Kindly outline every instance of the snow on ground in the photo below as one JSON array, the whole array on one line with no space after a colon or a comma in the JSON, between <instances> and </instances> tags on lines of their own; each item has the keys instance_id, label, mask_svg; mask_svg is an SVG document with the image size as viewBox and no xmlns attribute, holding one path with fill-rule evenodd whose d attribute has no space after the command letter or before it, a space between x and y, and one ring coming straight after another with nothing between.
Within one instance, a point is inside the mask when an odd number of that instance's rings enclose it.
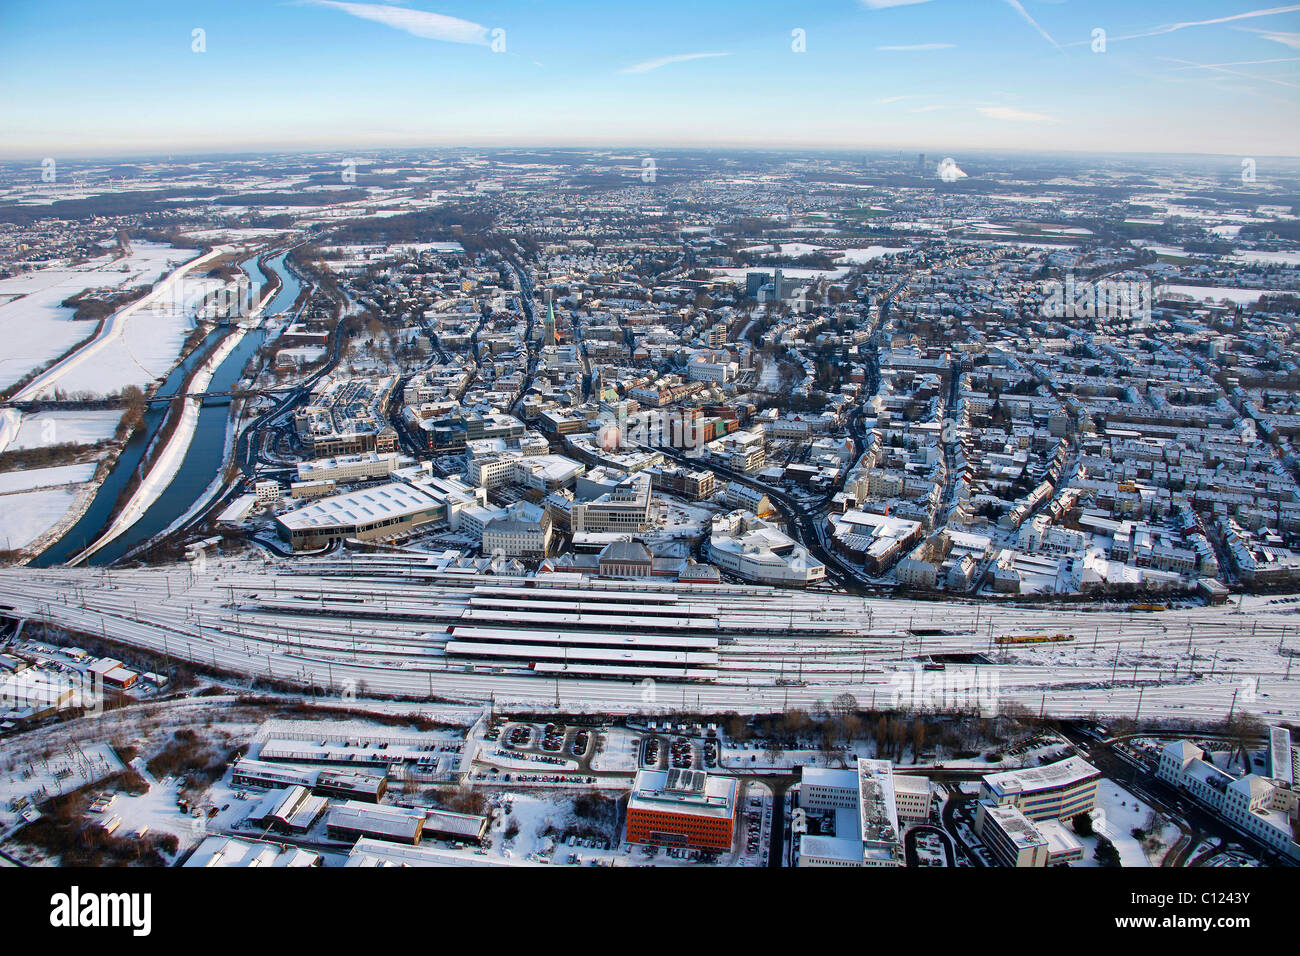
<instances>
[{"instance_id":1,"label":"snow on ground","mask_svg":"<svg viewBox=\"0 0 1300 956\"><path fill-rule=\"evenodd\" d=\"M663 509L662 513L663 523L661 530L666 537L701 534L709 526L715 513L706 508L685 503L679 500L662 496L656 496Z\"/></svg>"},{"instance_id":2,"label":"snow on ground","mask_svg":"<svg viewBox=\"0 0 1300 956\"><path fill-rule=\"evenodd\" d=\"M508 812L504 819L501 834L494 834L491 855L502 857L526 857L532 854L548 852L554 845L552 838L543 836L542 832L551 826L560 832L575 821L570 798L561 795L513 793L507 798ZM519 829L514 839L505 839L504 833L514 827Z\"/></svg>"},{"instance_id":3,"label":"snow on ground","mask_svg":"<svg viewBox=\"0 0 1300 956\"><path fill-rule=\"evenodd\" d=\"M20 411L10 408L2 408L0 412L0 452L6 450L18 433L23 417Z\"/></svg>"},{"instance_id":4,"label":"snow on ground","mask_svg":"<svg viewBox=\"0 0 1300 956\"><path fill-rule=\"evenodd\" d=\"M194 326L197 307L205 296L226 284L221 280L204 277L201 272L207 263L229 251L228 247L217 247L204 254L193 258L155 283L149 293L116 310L105 322L94 339L31 381L13 397L21 401L48 397L59 390L70 393L110 394L132 384L143 386L164 375L175 363L186 335Z\"/></svg>"},{"instance_id":5,"label":"snow on ground","mask_svg":"<svg viewBox=\"0 0 1300 956\"><path fill-rule=\"evenodd\" d=\"M800 766L842 768L842 760L817 750L807 749L791 749L769 756L762 745L732 744L728 742L722 746L721 770L731 769L782 768L792 769Z\"/></svg>"},{"instance_id":6,"label":"snow on ground","mask_svg":"<svg viewBox=\"0 0 1300 956\"><path fill-rule=\"evenodd\" d=\"M0 451L29 449L69 443L78 444L95 444L113 437L122 412L113 410L50 411L24 415L14 409L0 410ZM13 425L8 424L12 417Z\"/></svg>"},{"instance_id":7,"label":"snow on ground","mask_svg":"<svg viewBox=\"0 0 1300 956\"><path fill-rule=\"evenodd\" d=\"M896 253L911 251L906 247L892 247L875 245L861 248L849 248L844 250L836 257L837 261L855 264L861 264Z\"/></svg>"},{"instance_id":8,"label":"snow on ground","mask_svg":"<svg viewBox=\"0 0 1300 956\"><path fill-rule=\"evenodd\" d=\"M167 778L163 781L151 782L147 793L137 796L121 792L115 795L110 806L102 816L106 819L116 816L121 818L119 834L128 835L142 832L174 834L182 851L202 839L206 831L205 818L196 818L182 812L177 805L179 785L174 778Z\"/></svg>"},{"instance_id":9,"label":"snow on ground","mask_svg":"<svg viewBox=\"0 0 1300 956\"><path fill-rule=\"evenodd\" d=\"M201 400L191 399L185 402L179 422L163 449L133 495L104 534L84 552L88 556L116 538L139 519L163 493L180 469L194 436L202 406ZM239 343L247 331L241 327L229 333L194 374L188 386L188 393L201 393L207 389L217 369Z\"/></svg>"},{"instance_id":10,"label":"snow on ground","mask_svg":"<svg viewBox=\"0 0 1300 956\"><path fill-rule=\"evenodd\" d=\"M1233 253L1232 258L1241 262L1256 264L1277 264L1289 266L1300 266L1300 252L1264 251L1238 250Z\"/></svg>"},{"instance_id":11,"label":"snow on ground","mask_svg":"<svg viewBox=\"0 0 1300 956\"><path fill-rule=\"evenodd\" d=\"M21 550L43 535L58 523L74 504L78 495L77 489L69 486L0 495L0 546L7 550Z\"/></svg>"},{"instance_id":12,"label":"snow on ground","mask_svg":"<svg viewBox=\"0 0 1300 956\"><path fill-rule=\"evenodd\" d=\"M31 544L56 525L76 502L82 485L93 478L97 465L95 461L83 463L0 473L0 548L7 550L20 550ZM25 422L19 434L26 428Z\"/></svg>"},{"instance_id":13,"label":"snow on ground","mask_svg":"<svg viewBox=\"0 0 1300 956\"><path fill-rule=\"evenodd\" d=\"M71 746L57 749L47 758L33 758L29 760L10 758L0 767L0 830L6 830L22 820L12 804L25 798L34 804L53 796L70 792L125 770L125 766L109 744L96 744L82 748Z\"/></svg>"},{"instance_id":14,"label":"snow on ground","mask_svg":"<svg viewBox=\"0 0 1300 956\"><path fill-rule=\"evenodd\" d=\"M501 748L491 750L485 749L479 751L477 759L484 764L508 769L526 771L534 774L548 772L571 772L577 769L579 765L578 760L557 755L549 755L545 758L538 754L523 753L513 754Z\"/></svg>"},{"instance_id":15,"label":"snow on ground","mask_svg":"<svg viewBox=\"0 0 1300 956\"><path fill-rule=\"evenodd\" d=\"M849 274L851 267L845 266L832 270L825 270L797 267L790 268L782 267L783 279L790 280L825 278L833 280L841 278ZM711 269L713 275L743 283L748 273L754 271L763 271L747 268Z\"/></svg>"},{"instance_id":16,"label":"snow on ground","mask_svg":"<svg viewBox=\"0 0 1300 956\"><path fill-rule=\"evenodd\" d=\"M1119 851L1122 867L1147 867L1158 866L1165 852L1178 838L1180 831L1175 824L1165 821L1159 835L1159 845L1149 857L1142 845L1131 833L1134 828L1146 829L1152 817L1152 809L1131 793L1109 779L1103 779L1098 787L1097 808L1093 813L1094 832L1108 838ZM1084 858L1077 866L1096 866L1095 853L1097 837L1080 838L1086 847Z\"/></svg>"},{"instance_id":17,"label":"snow on ground","mask_svg":"<svg viewBox=\"0 0 1300 956\"><path fill-rule=\"evenodd\" d=\"M203 242L216 240L223 241L252 240L275 238L292 231L288 229L233 227L231 228L218 228L189 231L182 234L185 239Z\"/></svg>"},{"instance_id":18,"label":"snow on ground","mask_svg":"<svg viewBox=\"0 0 1300 956\"><path fill-rule=\"evenodd\" d=\"M249 800L237 799L229 781L231 775L229 771L204 792L200 806L187 813L178 808L178 800L181 794L181 780L170 776L158 779L149 773L143 759L138 757L131 764L150 788L146 793L138 796L118 792L104 817L116 815L121 818L121 834L137 833L146 827L149 833L168 833L178 837L177 857L212 833L228 830L244 818L266 791L255 789L247 792ZM208 809L216 809L216 815L209 818Z\"/></svg>"},{"instance_id":19,"label":"snow on ground","mask_svg":"<svg viewBox=\"0 0 1300 956\"><path fill-rule=\"evenodd\" d=\"M94 461L76 464L0 473L0 495L40 488L53 487L86 482L92 478L96 467Z\"/></svg>"},{"instance_id":20,"label":"snow on ground","mask_svg":"<svg viewBox=\"0 0 1300 956\"><path fill-rule=\"evenodd\" d=\"M1186 295L1200 301L1211 301L1215 302L1225 299L1233 303L1249 303L1257 301L1268 290L1227 287L1217 287L1186 285L1170 285L1161 285L1160 292Z\"/></svg>"},{"instance_id":21,"label":"snow on ground","mask_svg":"<svg viewBox=\"0 0 1300 956\"><path fill-rule=\"evenodd\" d=\"M638 747L639 735L622 728L609 728L601 733L603 740L600 752L593 756L589 766L595 771L634 773L638 768Z\"/></svg>"},{"instance_id":22,"label":"snow on ground","mask_svg":"<svg viewBox=\"0 0 1300 956\"><path fill-rule=\"evenodd\" d=\"M130 254L122 258L106 255L75 266L54 266L0 280L0 337L5 343L0 356L0 387L11 385L33 370L49 362L95 331L95 321L73 321L74 310L60 305L62 301L88 289L105 288L121 290L155 282L174 266L196 255L196 250L178 249L163 244L137 242L132 244Z\"/></svg>"},{"instance_id":23,"label":"snow on ground","mask_svg":"<svg viewBox=\"0 0 1300 956\"><path fill-rule=\"evenodd\" d=\"M182 292L174 299L165 295L134 309L129 304L109 321L102 336L78 352L51 375L43 378L41 388L28 397L51 394L56 388L71 394L83 392L105 395L119 391L127 385L145 386L162 377L175 365L186 337L194 327L194 311L205 295L223 287L221 279L187 278L179 286Z\"/></svg>"}]
</instances>

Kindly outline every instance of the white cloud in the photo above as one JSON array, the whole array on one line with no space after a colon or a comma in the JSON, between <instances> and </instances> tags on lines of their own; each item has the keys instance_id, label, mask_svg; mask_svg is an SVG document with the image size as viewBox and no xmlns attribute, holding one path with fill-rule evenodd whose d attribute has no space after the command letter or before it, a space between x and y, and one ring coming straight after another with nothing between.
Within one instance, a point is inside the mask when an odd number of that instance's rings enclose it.
<instances>
[{"instance_id":1,"label":"white cloud","mask_svg":"<svg viewBox=\"0 0 1300 956\"><path fill-rule=\"evenodd\" d=\"M949 43L921 43L923 44L900 45L890 45L878 46L876 50L883 51L930 51L953 48L956 45Z\"/></svg>"},{"instance_id":2,"label":"white cloud","mask_svg":"<svg viewBox=\"0 0 1300 956\"><path fill-rule=\"evenodd\" d=\"M672 55L644 61L622 69L621 73L645 73L671 64L704 58L711 58L729 56L730 52L717 52L713 53L700 53Z\"/></svg>"},{"instance_id":3,"label":"white cloud","mask_svg":"<svg viewBox=\"0 0 1300 956\"><path fill-rule=\"evenodd\" d=\"M1040 122L1055 123L1060 121L1045 114L1031 112L1005 106L986 106L977 108L978 112L990 118L1009 121L1022 122Z\"/></svg>"},{"instance_id":4,"label":"white cloud","mask_svg":"<svg viewBox=\"0 0 1300 956\"><path fill-rule=\"evenodd\" d=\"M488 27L473 22L430 12L382 4L341 2L341 0L302 0L308 4L336 9L355 17L376 22L418 37L456 43L479 45L489 45Z\"/></svg>"},{"instance_id":5,"label":"white cloud","mask_svg":"<svg viewBox=\"0 0 1300 956\"><path fill-rule=\"evenodd\" d=\"M929 0L860 0L867 7L873 9L881 9L929 2Z\"/></svg>"}]
</instances>

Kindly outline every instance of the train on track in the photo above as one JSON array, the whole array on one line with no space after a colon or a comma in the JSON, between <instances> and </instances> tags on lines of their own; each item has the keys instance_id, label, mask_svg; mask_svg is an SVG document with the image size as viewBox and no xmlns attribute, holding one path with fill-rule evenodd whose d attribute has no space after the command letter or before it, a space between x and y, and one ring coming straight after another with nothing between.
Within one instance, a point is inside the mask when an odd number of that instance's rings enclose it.
<instances>
[{"instance_id":1,"label":"train on track","mask_svg":"<svg viewBox=\"0 0 1300 956\"><path fill-rule=\"evenodd\" d=\"M995 637L994 642L1001 645L1017 644L1037 644L1067 642L1074 640L1074 635L1060 633L1053 635L1004 635Z\"/></svg>"}]
</instances>

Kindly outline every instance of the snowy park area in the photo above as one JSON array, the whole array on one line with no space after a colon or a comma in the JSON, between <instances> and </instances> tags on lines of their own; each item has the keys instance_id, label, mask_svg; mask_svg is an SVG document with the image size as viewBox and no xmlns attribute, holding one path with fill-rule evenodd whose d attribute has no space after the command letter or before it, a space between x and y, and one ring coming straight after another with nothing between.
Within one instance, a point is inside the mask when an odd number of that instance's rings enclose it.
<instances>
[{"instance_id":1,"label":"snowy park area","mask_svg":"<svg viewBox=\"0 0 1300 956\"><path fill-rule=\"evenodd\" d=\"M1122 867L1158 867L1164 855L1179 838L1180 831L1177 825L1154 813L1152 809L1133 794L1108 779L1103 779L1098 787L1097 808L1092 813L1094 833L1111 841L1118 850ZM1095 854L1098 836L1079 838L1086 848L1084 859L1077 866L1098 866ZM1147 836L1140 840L1133 834L1134 828L1143 830Z\"/></svg>"}]
</instances>

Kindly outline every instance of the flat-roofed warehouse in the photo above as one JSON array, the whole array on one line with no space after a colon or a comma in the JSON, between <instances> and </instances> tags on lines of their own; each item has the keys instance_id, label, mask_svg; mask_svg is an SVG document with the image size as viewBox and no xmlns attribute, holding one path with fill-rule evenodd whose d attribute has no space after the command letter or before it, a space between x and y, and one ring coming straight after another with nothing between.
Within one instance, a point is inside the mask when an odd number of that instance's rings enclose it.
<instances>
[{"instance_id":1,"label":"flat-roofed warehouse","mask_svg":"<svg viewBox=\"0 0 1300 956\"><path fill-rule=\"evenodd\" d=\"M275 518L280 535L295 551L318 548L344 539L370 540L408 531L422 526L447 520L446 502L417 487L399 483L386 484L321 499Z\"/></svg>"},{"instance_id":2,"label":"flat-roofed warehouse","mask_svg":"<svg viewBox=\"0 0 1300 956\"><path fill-rule=\"evenodd\" d=\"M308 832L327 808L327 798L312 795L306 786L298 785L288 787L268 790L260 803L249 814L247 819L254 824L286 833L302 834Z\"/></svg>"},{"instance_id":3,"label":"flat-roofed warehouse","mask_svg":"<svg viewBox=\"0 0 1300 956\"><path fill-rule=\"evenodd\" d=\"M349 855L346 866L356 868L409 867L508 867L541 865L524 860L510 860L479 856L469 856L433 846L414 847L364 838L357 841Z\"/></svg>"},{"instance_id":4,"label":"flat-roofed warehouse","mask_svg":"<svg viewBox=\"0 0 1300 956\"><path fill-rule=\"evenodd\" d=\"M296 848L279 846L250 840L238 840L223 836L211 836L206 838L182 865L188 868L208 868L227 867L250 868L281 868L320 867L323 861L319 854Z\"/></svg>"},{"instance_id":5,"label":"flat-roofed warehouse","mask_svg":"<svg viewBox=\"0 0 1300 956\"><path fill-rule=\"evenodd\" d=\"M365 837L415 845L419 843L422 836L425 818L425 811L382 805L373 805L351 800L332 808L327 819L327 830L331 839L354 840Z\"/></svg>"},{"instance_id":6,"label":"flat-roofed warehouse","mask_svg":"<svg viewBox=\"0 0 1300 956\"><path fill-rule=\"evenodd\" d=\"M292 766L245 758L239 760L232 769L232 785L272 789L295 786L302 786L321 796L377 803L386 791L387 781L386 773L368 773L355 770L333 769L304 766Z\"/></svg>"},{"instance_id":7,"label":"flat-roofed warehouse","mask_svg":"<svg viewBox=\"0 0 1300 956\"><path fill-rule=\"evenodd\" d=\"M446 811L366 804L355 801L348 801L331 809L327 824L329 835L336 839L360 839L366 837L417 846L424 837L432 836L458 841L479 842L487 833L488 819L484 816Z\"/></svg>"},{"instance_id":8,"label":"flat-roofed warehouse","mask_svg":"<svg viewBox=\"0 0 1300 956\"><path fill-rule=\"evenodd\" d=\"M434 836L446 839L477 842L482 840L486 835L489 821L486 816L432 809L425 811L425 819L423 830L425 836Z\"/></svg>"}]
</instances>

